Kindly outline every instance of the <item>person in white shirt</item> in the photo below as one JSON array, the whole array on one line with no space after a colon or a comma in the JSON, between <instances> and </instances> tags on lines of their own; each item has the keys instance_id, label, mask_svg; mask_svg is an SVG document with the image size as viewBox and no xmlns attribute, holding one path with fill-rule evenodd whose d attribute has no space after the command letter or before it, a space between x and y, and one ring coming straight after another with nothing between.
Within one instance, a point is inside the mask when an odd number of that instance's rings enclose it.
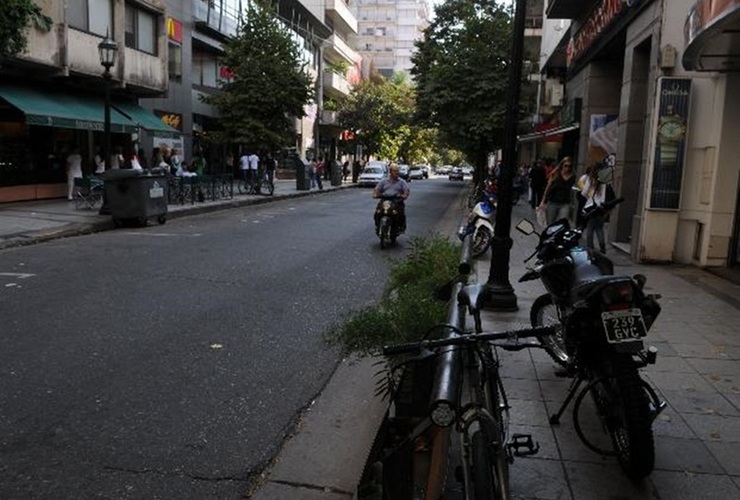
<instances>
[{"instance_id":1,"label":"person in white shirt","mask_svg":"<svg viewBox=\"0 0 740 500\"><path fill-rule=\"evenodd\" d=\"M82 169L82 158L78 148L74 148L68 156L66 160L66 169L68 185L68 200L73 200L75 191L74 178L83 178Z\"/></svg>"},{"instance_id":2,"label":"person in white shirt","mask_svg":"<svg viewBox=\"0 0 740 500\"><path fill-rule=\"evenodd\" d=\"M245 152L239 159L239 167L242 177L246 183L249 179L249 157Z\"/></svg>"},{"instance_id":3,"label":"person in white shirt","mask_svg":"<svg viewBox=\"0 0 740 500\"><path fill-rule=\"evenodd\" d=\"M101 174L105 172L105 164L102 152L100 148L96 148L96 152L93 160L96 167L94 173L97 174Z\"/></svg>"},{"instance_id":4,"label":"person in white shirt","mask_svg":"<svg viewBox=\"0 0 740 500\"><path fill-rule=\"evenodd\" d=\"M583 207L584 212L595 206L600 206L604 204L606 200L606 184L600 181L598 177L598 168L595 164L587 168L587 176L583 184L581 194L585 200ZM606 253L604 230L605 215L590 216L586 226L586 244L588 248L594 248L594 232L597 236L601 253Z\"/></svg>"},{"instance_id":5,"label":"person in white shirt","mask_svg":"<svg viewBox=\"0 0 740 500\"><path fill-rule=\"evenodd\" d=\"M250 175L252 180L256 182L258 178L258 174L259 162L260 160L257 154L253 153L248 156Z\"/></svg>"}]
</instances>

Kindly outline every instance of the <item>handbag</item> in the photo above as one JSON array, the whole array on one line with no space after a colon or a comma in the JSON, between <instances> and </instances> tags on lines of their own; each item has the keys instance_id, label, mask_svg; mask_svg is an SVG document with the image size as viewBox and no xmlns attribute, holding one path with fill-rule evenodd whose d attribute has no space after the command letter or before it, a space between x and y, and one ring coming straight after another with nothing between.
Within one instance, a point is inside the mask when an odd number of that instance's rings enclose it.
<instances>
[{"instance_id":1,"label":"handbag","mask_svg":"<svg viewBox=\"0 0 740 500\"><path fill-rule=\"evenodd\" d=\"M536 215L537 223L543 228L547 227L546 208L544 205L538 205L536 208Z\"/></svg>"}]
</instances>

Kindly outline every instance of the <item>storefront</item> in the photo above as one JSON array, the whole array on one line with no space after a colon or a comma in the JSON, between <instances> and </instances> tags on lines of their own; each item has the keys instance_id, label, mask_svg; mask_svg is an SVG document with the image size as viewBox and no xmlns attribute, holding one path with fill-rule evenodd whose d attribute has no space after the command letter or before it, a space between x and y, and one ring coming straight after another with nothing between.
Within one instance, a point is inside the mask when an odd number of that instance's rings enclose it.
<instances>
[{"instance_id":1,"label":"storefront","mask_svg":"<svg viewBox=\"0 0 740 500\"><path fill-rule=\"evenodd\" d=\"M91 174L95 169L93 160L96 150L104 143L104 100L99 96L75 94L51 88L27 85L22 86L0 82L0 202L59 197L64 194L66 179L66 156L74 149L79 149L83 159L83 174ZM163 134L172 134L177 132L147 111L135 104L116 99L111 106L111 139L112 151L121 151L125 156L133 154L136 143L142 130L158 130Z\"/></svg>"}]
</instances>

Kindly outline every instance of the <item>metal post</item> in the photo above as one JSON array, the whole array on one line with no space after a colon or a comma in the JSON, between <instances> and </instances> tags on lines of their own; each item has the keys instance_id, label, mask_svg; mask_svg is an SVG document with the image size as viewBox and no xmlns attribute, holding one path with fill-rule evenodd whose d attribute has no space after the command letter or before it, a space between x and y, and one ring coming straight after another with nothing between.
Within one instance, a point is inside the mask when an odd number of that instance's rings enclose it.
<instances>
[{"instance_id":1,"label":"metal post","mask_svg":"<svg viewBox=\"0 0 740 500\"><path fill-rule=\"evenodd\" d=\"M106 66L103 76L104 80L104 146L103 150L104 158L105 172L108 172L110 168L111 144L110 104L110 92L111 78L110 67ZM101 215L110 215L110 208L107 202L107 198L105 194L105 189L103 189L103 201L99 213Z\"/></svg>"},{"instance_id":2,"label":"metal post","mask_svg":"<svg viewBox=\"0 0 740 500\"><path fill-rule=\"evenodd\" d=\"M516 8L513 27L511 64L509 70L509 87L504 134L504 144L498 190L498 201L492 249L491 263L488 280L486 284L486 308L496 311L514 311L518 309L517 298L509 281L510 250L513 242L510 236L511 224L513 180L517 161L517 128L522 70L525 21L526 0L515 0Z\"/></svg>"}]
</instances>

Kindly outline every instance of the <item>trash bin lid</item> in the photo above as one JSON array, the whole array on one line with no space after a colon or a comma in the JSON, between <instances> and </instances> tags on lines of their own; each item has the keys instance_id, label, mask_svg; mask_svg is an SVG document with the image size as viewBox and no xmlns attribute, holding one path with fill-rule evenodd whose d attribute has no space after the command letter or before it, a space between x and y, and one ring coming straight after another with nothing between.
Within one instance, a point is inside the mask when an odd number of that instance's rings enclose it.
<instances>
[{"instance_id":1,"label":"trash bin lid","mask_svg":"<svg viewBox=\"0 0 740 500\"><path fill-rule=\"evenodd\" d=\"M110 169L103 173L102 176L104 180L115 180L119 179L137 177L142 175L145 173L141 170L135 169Z\"/></svg>"}]
</instances>

